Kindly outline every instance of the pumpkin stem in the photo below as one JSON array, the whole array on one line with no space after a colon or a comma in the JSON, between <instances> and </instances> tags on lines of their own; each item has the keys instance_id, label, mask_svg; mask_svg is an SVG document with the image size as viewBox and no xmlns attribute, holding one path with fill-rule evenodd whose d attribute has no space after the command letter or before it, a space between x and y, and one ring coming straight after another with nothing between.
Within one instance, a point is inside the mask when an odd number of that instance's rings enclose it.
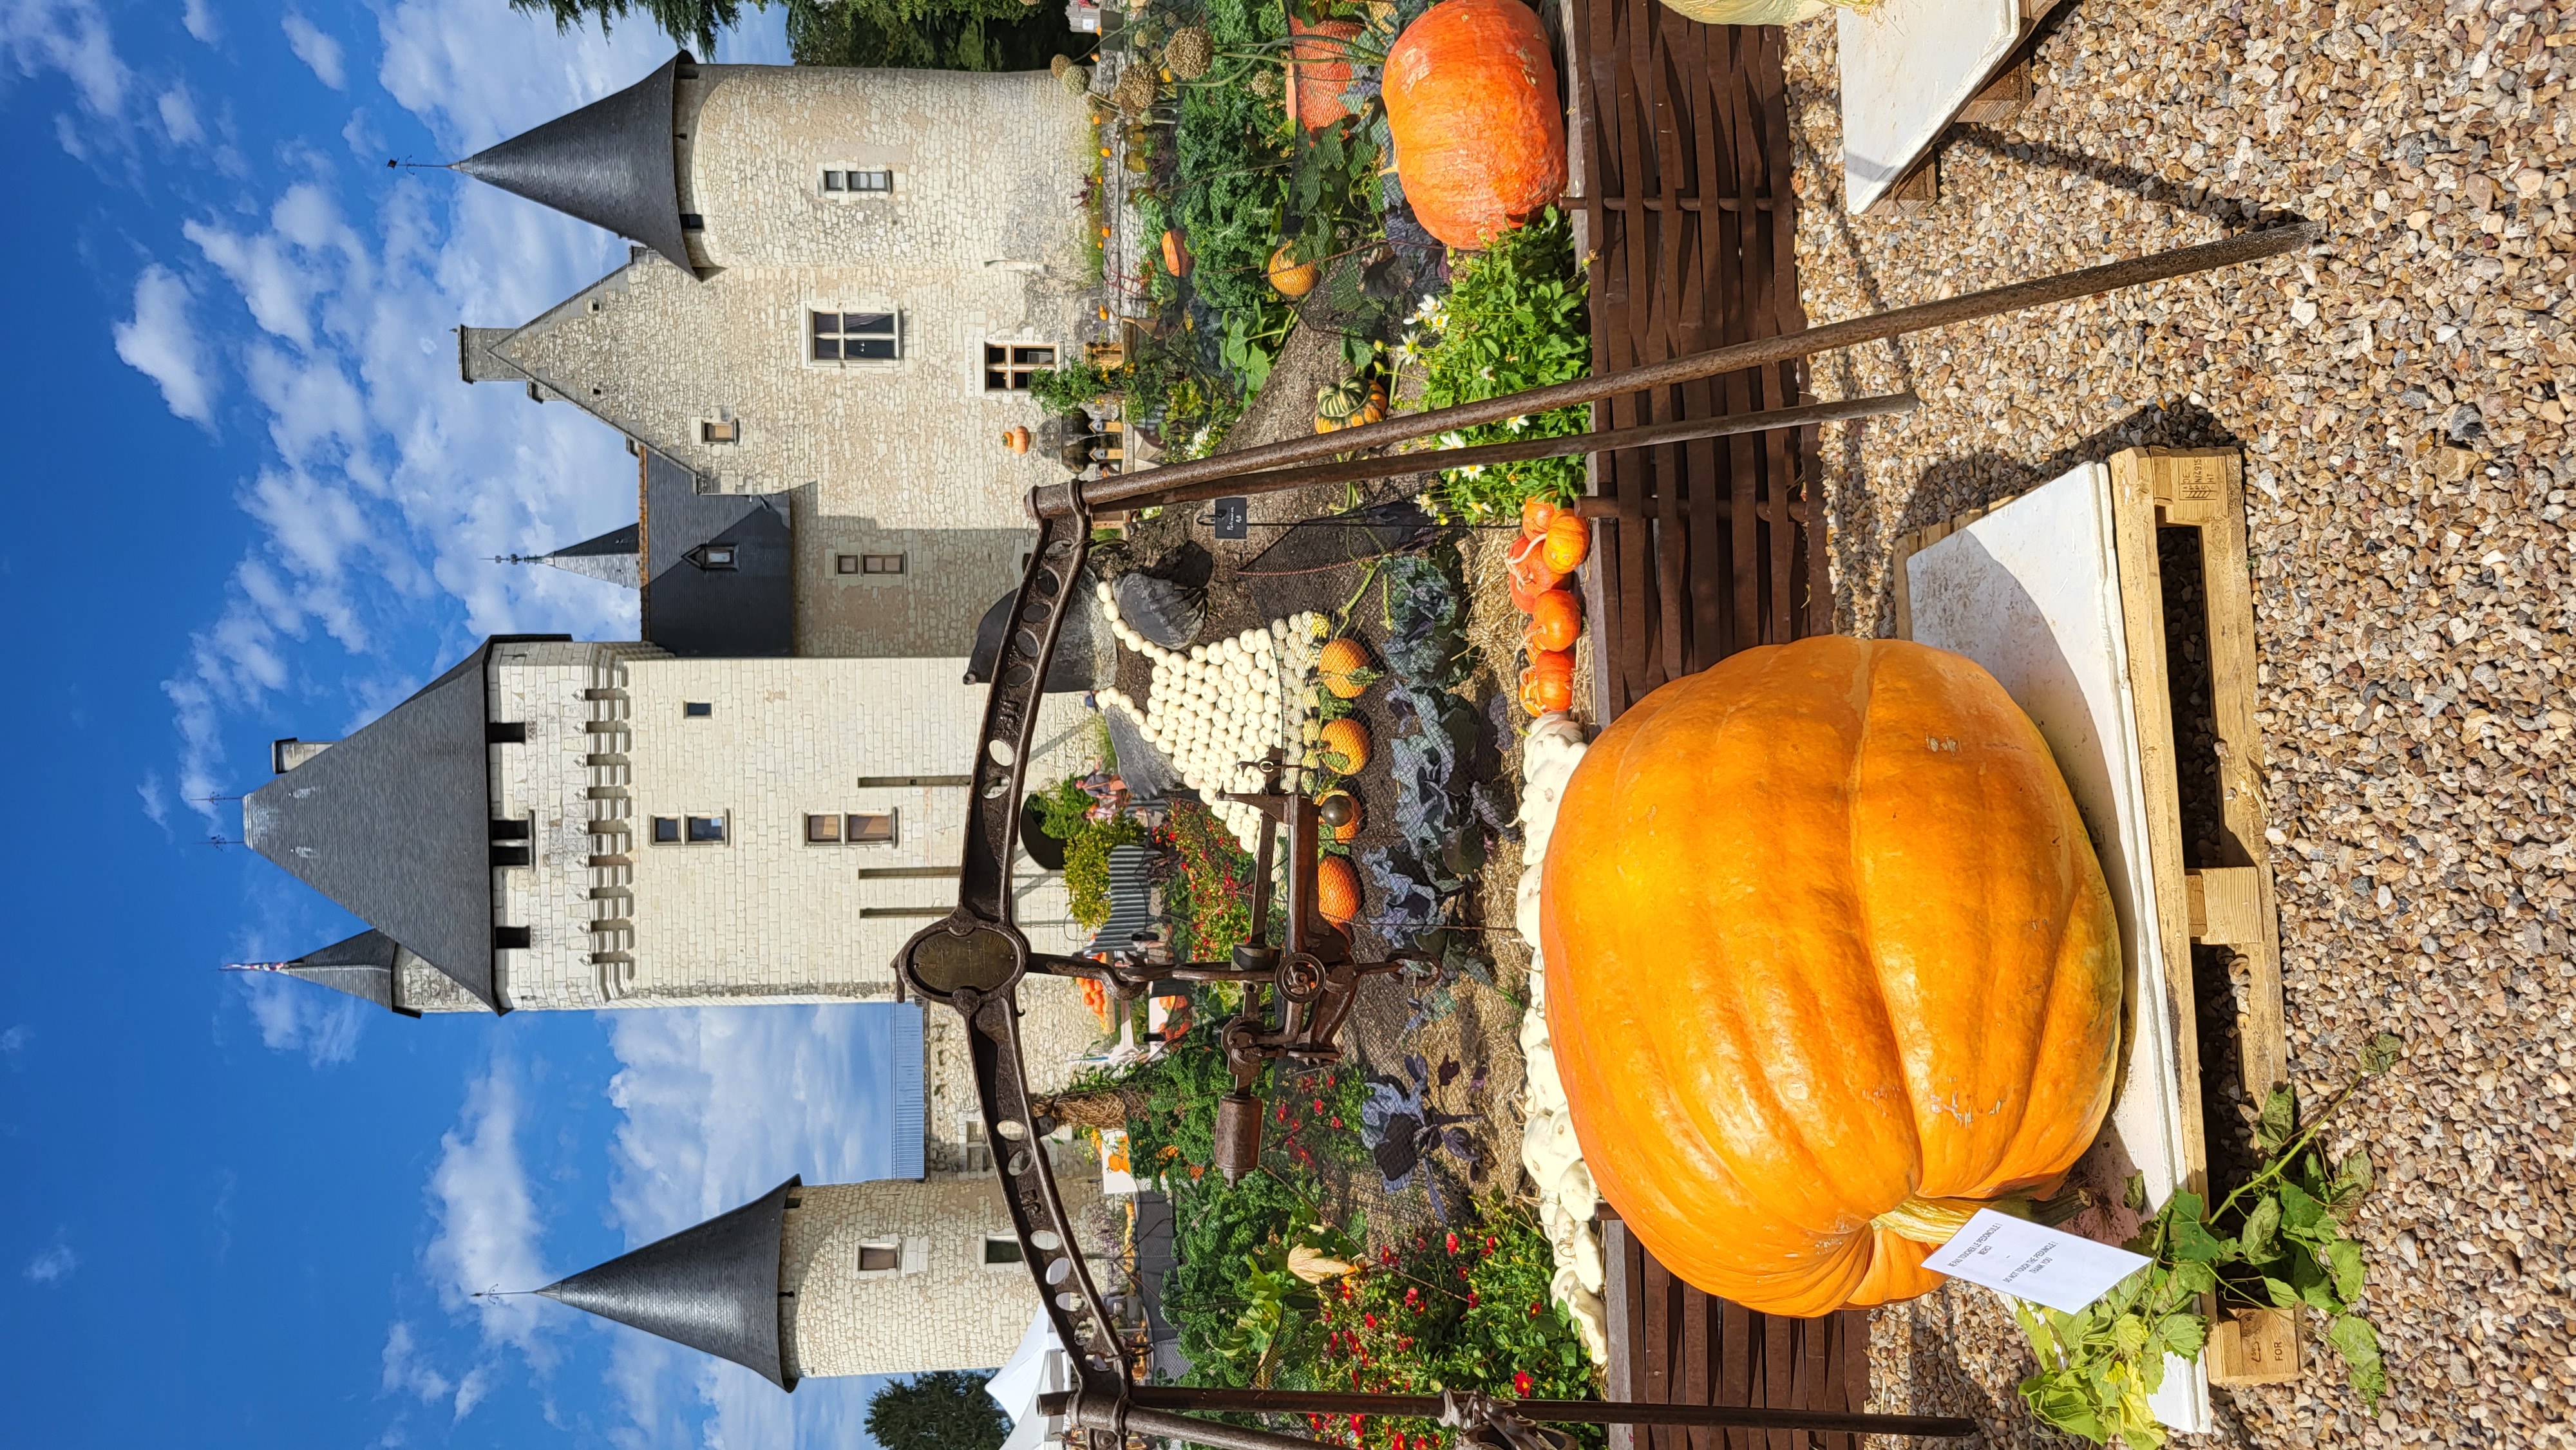
<instances>
[{"instance_id":1,"label":"pumpkin stem","mask_svg":"<svg viewBox=\"0 0 2576 1450\"><path fill-rule=\"evenodd\" d=\"M1932 1199L1909 1195L1902 1203L1872 1219L1873 1226L1934 1248L1946 1244L1979 1210L1987 1208L2052 1227L2068 1222L2093 1205L2089 1193L2071 1184L2052 1197L2036 1200L2016 1193L1991 1200L1964 1198Z\"/></svg>"}]
</instances>

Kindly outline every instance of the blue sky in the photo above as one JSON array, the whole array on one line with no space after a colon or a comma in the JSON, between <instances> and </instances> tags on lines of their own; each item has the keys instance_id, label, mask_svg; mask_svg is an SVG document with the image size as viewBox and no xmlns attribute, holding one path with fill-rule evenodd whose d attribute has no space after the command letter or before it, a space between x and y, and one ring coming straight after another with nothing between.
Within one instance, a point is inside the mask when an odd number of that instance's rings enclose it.
<instances>
[{"instance_id":1,"label":"blue sky","mask_svg":"<svg viewBox=\"0 0 2576 1450\"><path fill-rule=\"evenodd\" d=\"M0 1371L13 1445L859 1445L865 1382L811 1381L790 1398L743 1372L528 1297L472 1300L474 1289L528 1289L735 1204L794 1172L835 1182L884 1172L887 1009L751 1009L411 1022L217 964L294 955L354 929L336 909L245 851L204 844L239 832L233 796L259 783L272 737L345 735L494 631L632 637L632 594L557 571L487 562L585 538L633 518L633 467L613 433L565 408L457 380L451 327L522 322L611 267L625 243L461 178L383 164L454 159L633 81L669 51L647 26L566 36L498 1L0 0L0 193L13 197L6 378L18 422L0 532L0 607L10 624L6 747L27 774L5 870L15 908L0 992ZM722 44L718 59L784 60L775 14Z\"/></svg>"}]
</instances>

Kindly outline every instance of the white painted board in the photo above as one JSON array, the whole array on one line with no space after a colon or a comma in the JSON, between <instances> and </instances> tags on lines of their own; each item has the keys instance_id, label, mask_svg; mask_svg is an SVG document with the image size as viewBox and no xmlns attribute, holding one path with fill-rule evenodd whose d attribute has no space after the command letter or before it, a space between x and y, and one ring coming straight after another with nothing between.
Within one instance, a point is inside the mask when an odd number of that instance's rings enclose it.
<instances>
[{"instance_id":1,"label":"white painted board","mask_svg":"<svg viewBox=\"0 0 2576 1450\"><path fill-rule=\"evenodd\" d=\"M2020 35L2019 0L1878 0L1864 7L1838 7L1841 112L1845 146L1845 198L1848 212L1858 215L1880 200L1930 148L1961 109L1981 90L2011 52Z\"/></svg>"},{"instance_id":2,"label":"white painted board","mask_svg":"<svg viewBox=\"0 0 2576 1450\"><path fill-rule=\"evenodd\" d=\"M2149 1203L2161 1206L2186 1179L2177 1035L2188 1028L2173 1016L2157 915L2115 545L2109 470L2088 463L1960 528L1906 561L1913 639L1968 656L1991 672L2033 721L2051 749L2091 835L2115 905L2127 974L2125 1061L2109 1124L2077 1175L2116 1191L2130 1169L2144 1174ZM2204 1432L2211 1428L2206 1370L2169 1356L2163 1388L2150 1400L2161 1422L2179 1431Z\"/></svg>"}]
</instances>

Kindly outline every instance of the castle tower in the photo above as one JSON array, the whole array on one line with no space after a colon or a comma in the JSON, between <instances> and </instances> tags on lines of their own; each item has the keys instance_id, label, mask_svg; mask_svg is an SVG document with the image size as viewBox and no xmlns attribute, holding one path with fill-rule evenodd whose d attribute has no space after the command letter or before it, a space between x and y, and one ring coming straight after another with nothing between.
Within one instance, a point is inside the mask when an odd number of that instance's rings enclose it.
<instances>
[{"instance_id":1,"label":"castle tower","mask_svg":"<svg viewBox=\"0 0 2576 1450\"><path fill-rule=\"evenodd\" d=\"M573 1306L747 1366L788 1391L806 1377L992 1368L1008 1359L1040 1305L1002 1198L990 1178L946 1177L807 1187L796 1177L748 1204L538 1291ZM1068 1214L1079 1214L1099 1200L1097 1182L1068 1177L1059 1183Z\"/></svg>"},{"instance_id":2,"label":"castle tower","mask_svg":"<svg viewBox=\"0 0 2576 1450\"><path fill-rule=\"evenodd\" d=\"M1091 132L1086 105L1045 75L698 64L683 52L632 86L455 164L456 170L636 241L631 262L522 326L459 328L459 367L466 382L505 382L590 412L681 473L688 493L768 498L780 511L779 539L791 558L793 623L773 632L801 655L967 655L982 614L1014 585L1031 537L1026 493L1061 476L1045 448L1007 452L1004 433L1048 424L1029 392L1034 373L1078 357L1100 283L1081 194ZM642 542L648 607L681 558L650 537ZM647 516L647 534L663 533L658 499Z\"/></svg>"}]
</instances>

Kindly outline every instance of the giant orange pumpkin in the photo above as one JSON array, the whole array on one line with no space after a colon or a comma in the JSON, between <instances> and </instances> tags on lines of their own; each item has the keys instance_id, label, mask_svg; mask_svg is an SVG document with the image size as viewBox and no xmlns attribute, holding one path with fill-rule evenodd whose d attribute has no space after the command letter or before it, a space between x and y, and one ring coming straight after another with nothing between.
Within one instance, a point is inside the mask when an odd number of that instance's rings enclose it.
<instances>
[{"instance_id":1,"label":"giant orange pumpkin","mask_svg":"<svg viewBox=\"0 0 2576 1450\"><path fill-rule=\"evenodd\" d=\"M1563 116L1549 43L1537 17L1519 0L1443 0L1407 27L1388 54L1381 80L1399 179L1418 222L1434 236L1453 247L1479 248L1551 204L1565 191L1567 172Z\"/></svg>"},{"instance_id":2,"label":"giant orange pumpkin","mask_svg":"<svg viewBox=\"0 0 2576 1450\"><path fill-rule=\"evenodd\" d=\"M2123 978L2114 912L2084 826L2038 731L1989 674L1966 658L1907 642L1822 637L1744 651L1638 701L1593 743L1566 786L1544 861L1541 927L1551 1034L1585 1160L1602 1192L1650 1253L1691 1284L1764 1312L1806 1316L1911 1297L1942 1282L1921 1261L1970 1210L2051 1189L2092 1140L2112 1097Z\"/></svg>"}]
</instances>

